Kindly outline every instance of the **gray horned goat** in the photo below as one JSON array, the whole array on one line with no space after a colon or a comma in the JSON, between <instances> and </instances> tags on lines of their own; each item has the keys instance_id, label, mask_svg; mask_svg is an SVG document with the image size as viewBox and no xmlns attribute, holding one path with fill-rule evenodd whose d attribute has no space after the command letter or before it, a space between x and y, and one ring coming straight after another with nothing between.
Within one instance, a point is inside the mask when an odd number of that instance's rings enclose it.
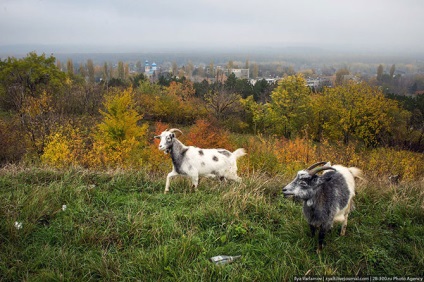
<instances>
[{"instance_id":1,"label":"gray horned goat","mask_svg":"<svg viewBox=\"0 0 424 282\"><path fill-rule=\"evenodd\" d=\"M194 190L196 190L199 182L199 176L213 177L217 177L220 179L228 179L240 182L241 178L237 174L237 159L246 154L244 149L240 148L232 152L225 149L203 149L192 146L187 146L177 139L176 132L181 133L182 134L181 130L175 128L163 131L160 135L154 137L160 139L159 150L163 151L170 154L172 159L173 167L172 171L167 175L165 189L165 194L169 191L170 181L171 178L178 175L183 175L191 178Z\"/></svg>"},{"instance_id":2,"label":"gray horned goat","mask_svg":"<svg viewBox=\"0 0 424 282\"><path fill-rule=\"evenodd\" d=\"M318 252L322 250L325 235L332 227L334 222L342 222L342 226L340 235L344 236L346 231L348 216L353 204L353 198L355 195L355 177L361 178L362 171L355 167L345 167L341 165L332 165L326 162L319 162L306 169L298 171L297 175L293 181L284 187L282 191L285 197L289 196L293 196L304 201L303 208L304 215L310 227L313 237L317 229L319 229L318 244ZM321 176L317 173L322 171L325 171Z\"/></svg>"}]
</instances>

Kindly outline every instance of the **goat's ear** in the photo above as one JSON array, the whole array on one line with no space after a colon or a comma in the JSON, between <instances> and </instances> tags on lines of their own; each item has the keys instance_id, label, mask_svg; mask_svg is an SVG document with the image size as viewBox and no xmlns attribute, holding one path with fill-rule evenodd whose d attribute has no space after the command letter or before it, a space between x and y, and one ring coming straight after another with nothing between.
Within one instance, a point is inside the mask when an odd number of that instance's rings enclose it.
<instances>
[{"instance_id":1,"label":"goat's ear","mask_svg":"<svg viewBox=\"0 0 424 282\"><path fill-rule=\"evenodd\" d=\"M162 137L158 136L154 136L155 139L160 139Z\"/></svg>"},{"instance_id":2,"label":"goat's ear","mask_svg":"<svg viewBox=\"0 0 424 282\"><path fill-rule=\"evenodd\" d=\"M331 181L333 177L333 173L326 173L322 175L317 177L316 180L315 185L316 183L315 187L319 186L327 182Z\"/></svg>"}]
</instances>

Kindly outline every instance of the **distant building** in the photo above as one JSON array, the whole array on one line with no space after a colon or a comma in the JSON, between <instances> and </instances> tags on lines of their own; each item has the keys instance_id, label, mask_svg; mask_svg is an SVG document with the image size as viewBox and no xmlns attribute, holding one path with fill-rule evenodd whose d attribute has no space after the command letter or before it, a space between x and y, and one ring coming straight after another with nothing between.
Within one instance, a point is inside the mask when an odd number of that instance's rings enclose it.
<instances>
[{"instance_id":1,"label":"distant building","mask_svg":"<svg viewBox=\"0 0 424 282\"><path fill-rule=\"evenodd\" d=\"M272 84L277 83L280 78L276 77L277 78L264 78L250 79L250 84L255 85L258 81L265 80L268 84Z\"/></svg>"},{"instance_id":2,"label":"distant building","mask_svg":"<svg viewBox=\"0 0 424 282\"><path fill-rule=\"evenodd\" d=\"M349 82L353 82L358 83L360 82L360 80L357 76L353 75L343 75L343 83Z\"/></svg>"},{"instance_id":3,"label":"distant building","mask_svg":"<svg viewBox=\"0 0 424 282\"><path fill-rule=\"evenodd\" d=\"M323 87L332 87L332 83L330 78L328 77L319 77L317 78L310 78L306 79L307 86L315 90L321 89Z\"/></svg>"},{"instance_id":4,"label":"distant building","mask_svg":"<svg viewBox=\"0 0 424 282\"><path fill-rule=\"evenodd\" d=\"M320 79L307 79L307 85L312 88L318 88L320 85Z\"/></svg>"},{"instance_id":5,"label":"distant building","mask_svg":"<svg viewBox=\"0 0 424 282\"><path fill-rule=\"evenodd\" d=\"M242 79L249 79L250 75L249 77L249 69L230 69L229 71L230 75L232 73L234 73L237 78Z\"/></svg>"},{"instance_id":6,"label":"distant building","mask_svg":"<svg viewBox=\"0 0 424 282\"><path fill-rule=\"evenodd\" d=\"M145 74L147 77L151 77L156 75L157 69L157 64L153 62L150 66L150 64L147 59L145 62Z\"/></svg>"}]
</instances>

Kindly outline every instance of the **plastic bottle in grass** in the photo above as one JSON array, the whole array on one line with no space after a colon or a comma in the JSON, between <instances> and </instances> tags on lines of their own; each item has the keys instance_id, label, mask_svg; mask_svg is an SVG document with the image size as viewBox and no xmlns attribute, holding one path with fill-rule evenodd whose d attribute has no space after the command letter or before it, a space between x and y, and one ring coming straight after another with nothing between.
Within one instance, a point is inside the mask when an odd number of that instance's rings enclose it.
<instances>
[{"instance_id":1,"label":"plastic bottle in grass","mask_svg":"<svg viewBox=\"0 0 424 282\"><path fill-rule=\"evenodd\" d=\"M219 255L220 256L215 256L209 259L217 265L229 264L230 263L242 257L239 255L235 256Z\"/></svg>"}]
</instances>

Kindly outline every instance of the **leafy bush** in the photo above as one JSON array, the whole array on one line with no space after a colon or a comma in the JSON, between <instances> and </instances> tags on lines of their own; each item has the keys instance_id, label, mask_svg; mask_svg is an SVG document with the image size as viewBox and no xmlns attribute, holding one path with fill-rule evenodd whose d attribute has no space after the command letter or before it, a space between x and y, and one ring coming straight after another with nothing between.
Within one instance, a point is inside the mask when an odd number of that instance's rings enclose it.
<instances>
[{"instance_id":1,"label":"leafy bush","mask_svg":"<svg viewBox=\"0 0 424 282\"><path fill-rule=\"evenodd\" d=\"M16 129L19 128L18 122L13 120L4 120L0 119L0 148L2 148L0 151L0 165L3 164L17 162L23 157L26 152L27 140L23 133L19 130Z\"/></svg>"},{"instance_id":2,"label":"leafy bush","mask_svg":"<svg viewBox=\"0 0 424 282\"><path fill-rule=\"evenodd\" d=\"M212 123L213 122L202 119L198 119L195 124L195 125L191 127L190 131L187 135L183 140L188 144L185 145L191 145L196 146L202 148L223 148L231 151L235 148L231 143L229 137L229 132L222 128Z\"/></svg>"},{"instance_id":3,"label":"leafy bush","mask_svg":"<svg viewBox=\"0 0 424 282\"><path fill-rule=\"evenodd\" d=\"M118 91L107 96L104 103L105 111L100 111L104 119L97 125L97 129L94 135L94 139L93 148L91 152L91 156L92 166L97 167L123 167L140 166L142 163L140 156L142 148L148 144L146 138L148 125L144 123L141 127L138 124L142 117L135 111L134 107L133 94L132 89L127 89L122 92Z\"/></svg>"},{"instance_id":4,"label":"leafy bush","mask_svg":"<svg viewBox=\"0 0 424 282\"><path fill-rule=\"evenodd\" d=\"M89 137L82 133L78 127L74 127L69 124L59 128L47 138L47 143L43 154L41 157L42 162L53 167L65 169L71 167L87 167L90 162L89 157L90 153L88 147L85 143Z\"/></svg>"}]
</instances>

